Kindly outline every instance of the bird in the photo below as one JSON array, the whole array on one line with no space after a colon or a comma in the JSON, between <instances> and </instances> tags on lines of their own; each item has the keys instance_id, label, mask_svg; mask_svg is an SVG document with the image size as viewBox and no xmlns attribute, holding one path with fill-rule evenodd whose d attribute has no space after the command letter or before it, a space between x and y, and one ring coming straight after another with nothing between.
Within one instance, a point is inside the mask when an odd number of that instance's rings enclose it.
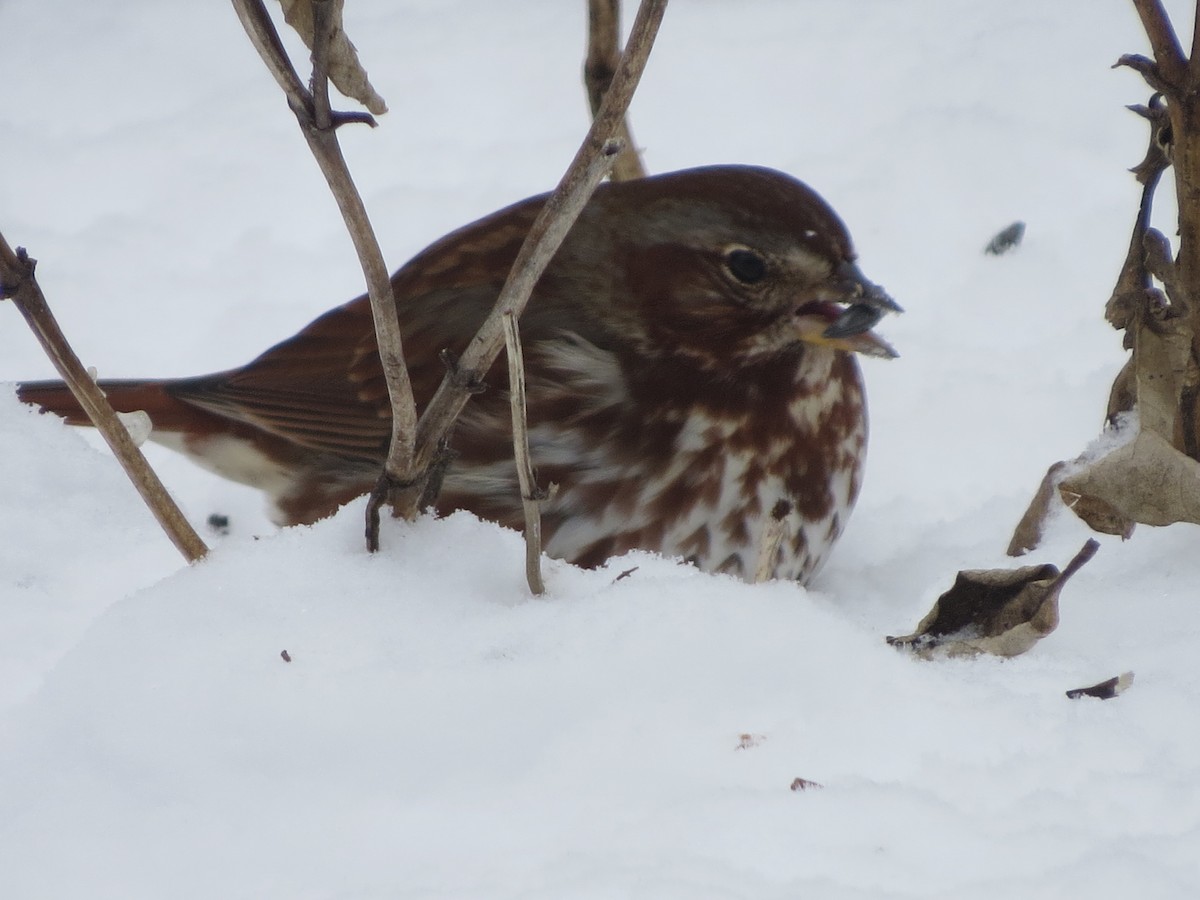
<instances>
[{"instance_id":1,"label":"bird","mask_svg":"<svg viewBox=\"0 0 1200 900\"><path fill-rule=\"evenodd\" d=\"M886 313L902 311L886 291L863 274L845 224L816 191L786 173L749 165L712 165L598 186L541 277L521 318L531 456L541 485L557 485L541 506L545 553L593 569L628 551L643 550L689 561L702 570L754 581L765 577L808 582L823 564L846 524L862 484L868 430L864 386L857 355L894 358L897 351L872 329ZM242 367L198 377L99 381L117 411L145 411L153 425L150 437L219 475L263 490L279 525L311 524L376 487L391 436L391 413L367 296L361 296L324 314ZM418 412L428 403L453 358L462 353L491 307L547 194L516 203L440 238L394 273L391 278ZM450 460L434 510L439 515L462 509L520 531L525 523L512 448L507 366L499 359L485 376L486 390L471 399L452 431ZM18 398L82 426L88 419L61 381L33 381L17 385Z\"/></svg>"}]
</instances>

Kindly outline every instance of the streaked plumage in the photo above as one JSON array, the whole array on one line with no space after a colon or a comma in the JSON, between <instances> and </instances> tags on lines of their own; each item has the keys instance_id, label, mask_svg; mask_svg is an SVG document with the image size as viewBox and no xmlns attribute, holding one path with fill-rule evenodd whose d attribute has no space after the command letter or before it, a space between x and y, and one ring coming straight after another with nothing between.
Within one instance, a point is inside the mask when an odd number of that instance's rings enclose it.
<instances>
[{"instance_id":1,"label":"streaked plumage","mask_svg":"<svg viewBox=\"0 0 1200 900\"><path fill-rule=\"evenodd\" d=\"M522 321L532 454L541 482L560 486L543 513L546 552L588 566L635 547L691 558L703 569L751 576L771 510L783 515L789 532L771 568L776 577L807 579L824 560L845 523L861 484L867 428L862 383L854 352L895 355L869 328L893 303L858 271L849 237L835 213L810 189L780 172L726 165L601 186L535 290ZM155 425L152 437L228 477L265 489L281 523L312 522L374 486L390 433L389 409L367 299L363 296L329 312L243 368L184 380L103 382L117 410L146 409ZM439 351L460 352L490 308L543 198L529 199L460 229L418 255L393 276L417 407L426 404L445 372ZM456 457L446 476L438 510L464 508L517 529L523 522L511 451L506 369L501 359L488 375L489 390L472 400L451 437ZM19 396L81 424L79 409L56 381L22 384Z\"/></svg>"}]
</instances>

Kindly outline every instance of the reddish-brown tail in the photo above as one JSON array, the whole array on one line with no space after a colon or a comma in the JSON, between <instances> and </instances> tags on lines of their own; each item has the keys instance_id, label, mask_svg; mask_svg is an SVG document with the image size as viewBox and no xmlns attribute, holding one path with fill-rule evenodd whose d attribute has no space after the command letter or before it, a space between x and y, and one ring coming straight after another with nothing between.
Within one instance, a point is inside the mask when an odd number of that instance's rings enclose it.
<instances>
[{"instance_id":1,"label":"reddish-brown tail","mask_svg":"<svg viewBox=\"0 0 1200 900\"><path fill-rule=\"evenodd\" d=\"M156 430L186 432L204 431L211 428L214 416L180 401L168 393L167 386L172 382L159 380L123 380L98 382L111 404L119 412L146 411ZM18 384L17 395L24 402L37 405L43 410L63 417L71 425L91 425L89 418L63 381L48 380Z\"/></svg>"}]
</instances>

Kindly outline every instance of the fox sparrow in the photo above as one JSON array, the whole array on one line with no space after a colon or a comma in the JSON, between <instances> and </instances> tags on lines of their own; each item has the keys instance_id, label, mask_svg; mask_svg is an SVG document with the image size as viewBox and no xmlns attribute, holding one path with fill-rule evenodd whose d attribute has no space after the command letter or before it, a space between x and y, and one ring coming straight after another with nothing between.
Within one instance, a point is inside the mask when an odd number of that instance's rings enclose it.
<instances>
[{"instance_id":1,"label":"fox sparrow","mask_svg":"<svg viewBox=\"0 0 1200 900\"><path fill-rule=\"evenodd\" d=\"M806 580L820 566L845 523L861 485L867 427L862 383L854 352L891 358L893 350L870 329L896 303L861 274L845 226L827 204L806 186L776 170L722 165L603 185L596 191L535 290L520 325L525 349L531 451L541 484L559 485L542 509L547 553L589 567L634 547L692 559L700 568L751 577L771 518L780 522L785 536L767 567L776 577ZM331 311L242 368L196 378L101 382L118 411L145 410L155 425L151 439L184 453L207 469L266 491L281 523L311 523L374 487L390 435L390 412L367 299L363 296ZM440 351L460 353L487 314L544 197L514 205L447 235L392 276L418 410L429 400L445 371ZM470 401L452 436L453 457L437 504L439 511L464 509L517 529L524 523L511 447L506 368L501 360L488 375L489 390ZM61 382L20 384L19 397L81 425L87 420Z\"/></svg>"}]
</instances>

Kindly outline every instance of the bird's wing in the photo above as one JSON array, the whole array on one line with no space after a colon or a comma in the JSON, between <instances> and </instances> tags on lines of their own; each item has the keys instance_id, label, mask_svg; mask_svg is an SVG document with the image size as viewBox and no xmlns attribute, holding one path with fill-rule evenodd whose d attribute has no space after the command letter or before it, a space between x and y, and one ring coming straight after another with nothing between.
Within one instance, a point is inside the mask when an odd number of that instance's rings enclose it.
<instances>
[{"instance_id":1,"label":"bird's wing","mask_svg":"<svg viewBox=\"0 0 1200 900\"><path fill-rule=\"evenodd\" d=\"M321 316L295 336L275 346L241 369L173 382L168 389L175 398L230 420L246 423L310 449L347 456L378 458L385 454L391 428L387 393L377 351L369 303L362 297Z\"/></svg>"},{"instance_id":2,"label":"bird's wing","mask_svg":"<svg viewBox=\"0 0 1200 900\"><path fill-rule=\"evenodd\" d=\"M247 423L307 448L343 456L380 459L385 455L391 432L391 408L378 352L369 300L364 295L319 317L295 336L276 345L240 369L174 382L168 390L178 399L228 419ZM516 205L452 233L428 248L395 274L392 281L400 316L404 350L419 413L430 399L446 371L441 355L443 349L458 357L491 308L541 202L535 200Z\"/></svg>"}]
</instances>

